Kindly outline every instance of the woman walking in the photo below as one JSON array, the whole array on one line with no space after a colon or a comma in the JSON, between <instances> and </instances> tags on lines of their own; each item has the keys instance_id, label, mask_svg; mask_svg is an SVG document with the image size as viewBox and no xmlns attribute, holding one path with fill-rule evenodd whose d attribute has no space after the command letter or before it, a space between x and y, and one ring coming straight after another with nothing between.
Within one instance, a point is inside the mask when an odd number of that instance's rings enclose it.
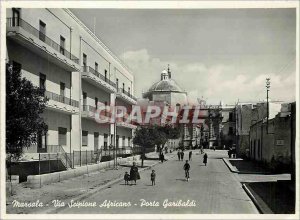
<instances>
[{"instance_id":1,"label":"woman walking","mask_svg":"<svg viewBox=\"0 0 300 220\"><path fill-rule=\"evenodd\" d=\"M130 176L131 184L132 186L132 181L134 181L135 183L136 186L136 181L138 179L140 179L140 177L138 171L138 167L137 167L135 162L133 162L133 164L130 170Z\"/></svg>"},{"instance_id":2,"label":"woman walking","mask_svg":"<svg viewBox=\"0 0 300 220\"><path fill-rule=\"evenodd\" d=\"M207 161L208 157L206 152L203 157L203 162L205 165L206 166L207 165Z\"/></svg>"}]
</instances>

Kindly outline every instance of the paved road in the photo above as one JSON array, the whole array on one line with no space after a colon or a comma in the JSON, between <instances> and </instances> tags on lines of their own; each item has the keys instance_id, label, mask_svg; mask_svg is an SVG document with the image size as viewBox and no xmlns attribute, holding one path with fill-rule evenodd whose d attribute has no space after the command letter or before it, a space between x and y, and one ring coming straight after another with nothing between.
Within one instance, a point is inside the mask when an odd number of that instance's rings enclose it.
<instances>
[{"instance_id":1,"label":"paved road","mask_svg":"<svg viewBox=\"0 0 300 220\"><path fill-rule=\"evenodd\" d=\"M154 167L157 175L156 186L151 186L150 179L150 174L151 170L147 170L141 173L141 179L137 185L127 186L123 183L118 183L109 188L103 190L80 202L97 202L97 207L71 208L66 208L59 213L89 214L93 213L104 214L139 214L137 213L149 214L153 213L160 214L221 214L226 213L230 214L239 213L248 213L259 214L254 205L242 188L235 175L231 173L224 163L221 158L226 156L227 152L223 151L207 151L208 155L208 163L207 167L203 166L202 161L202 155L198 154L198 151L193 151L193 160L190 162L191 166L191 179L187 183L184 178L183 162L177 160L177 156L162 164L159 164ZM169 201L190 201L190 205L193 205L192 200L196 206L184 207L185 206L164 208L163 203L166 198ZM113 202L115 201L125 203L130 206L126 207L99 207L105 200ZM159 206L152 207L146 206L141 207L141 198L153 203L159 203ZM187 159L187 151L184 158Z\"/></svg>"}]
</instances>

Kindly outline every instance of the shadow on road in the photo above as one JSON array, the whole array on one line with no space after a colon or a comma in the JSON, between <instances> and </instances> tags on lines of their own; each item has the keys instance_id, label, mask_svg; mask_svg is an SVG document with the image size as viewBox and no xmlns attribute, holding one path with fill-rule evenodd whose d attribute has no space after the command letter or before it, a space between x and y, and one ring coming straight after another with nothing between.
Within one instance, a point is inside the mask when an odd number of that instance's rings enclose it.
<instances>
[{"instance_id":1,"label":"shadow on road","mask_svg":"<svg viewBox=\"0 0 300 220\"><path fill-rule=\"evenodd\" d=\"M186 182L186 179L175 179L177 180Z\"/></svg>"}]
</instances>

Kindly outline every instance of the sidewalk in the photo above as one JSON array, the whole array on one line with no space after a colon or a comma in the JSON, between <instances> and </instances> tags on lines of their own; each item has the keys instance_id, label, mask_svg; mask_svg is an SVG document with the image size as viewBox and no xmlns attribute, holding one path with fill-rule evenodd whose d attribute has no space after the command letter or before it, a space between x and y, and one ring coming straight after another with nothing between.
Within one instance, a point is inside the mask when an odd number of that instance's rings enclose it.
<instances>
[{"instance_id":1,"label":"sidewalk","mask_svg":"<svg viewBox=\"0 0 300 220\"><path fill-rule=\"evenodd\" d=\"M235 173L243 188L254 203L261 213L266 214L290 214L294 213L295 209L295 192L293 192L290 181L292 175L288 174L273 174L264 168L258 166L255 162L251 161L245 161L239 158L235 159L223 158L224 163L225 163L231 172Z\"/></svg>"},{"instance_id":2,"label":"sidewalk","mask_svg":"<svg viewBox=\"0 0 300 220\"><path fill-rule=\"evenodd\" d=\"M6 204L7 213L19 214L42 213L51 212L50 207L26 208L14 208L12 204L13 201L16 200L20 202L32 201L36 201L43 202L44 204L48 203L52 205L52 200L60 200L61 202L68 201L72 199L76 200L84 197L101 190L101 189L106 188L115 183L123 180L123 178L125 171L129 171L130 168L128 167L119 166L117 170L111 168L103 169L103 170L78 177L66 180L48 185L43 186L42 188L34 189L26 188L26 184L24 183L17 184L16 189L16 195L10 196L12 197L7 197ZM145 168L140 168L139 170L140 172L153 166L159 163L158 161L145 160L144 163ZM167 154L167 157L174 156L173 154ZM136 161L139 163L141 161Z\"/></svg>"},{"instance_id":3,"label":"sidewalk","mask_svg":"<svg viewBox=\"0 0 300 220\"><path fill-rule=\"evenodd\" d=\"M248 161L238 158L233 159L229 158L223 158L223 160L227 166L231 171L232 172L242 174L270 174L272 173L268 170L262 167L259 166L258 167L256 163L252 161Z\"/></svg>"},{"instance_id":4,"label":"sidewalk","mask_svg":"<svg viewBox=\"0 0 300 220\"><path fill-rule=\"evenodd\" d=\"M244 189L252 194L252 200L256 200L256 204L262 213L267 214L295 214L295 192L290 188L293 188L290 181L278 181L276 182L263 182L247 183L243 185Z\"/></svg>"}]
</instances>

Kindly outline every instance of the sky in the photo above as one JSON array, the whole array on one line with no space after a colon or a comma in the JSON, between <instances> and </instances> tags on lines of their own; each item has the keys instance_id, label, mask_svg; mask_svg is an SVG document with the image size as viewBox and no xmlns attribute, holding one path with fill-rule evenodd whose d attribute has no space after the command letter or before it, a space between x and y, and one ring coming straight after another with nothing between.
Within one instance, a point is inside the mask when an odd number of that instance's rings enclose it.
<instances>
[{"instance_id":1,"label":"sky","mask_svg":"<svg viewBox=\"0 0 300 220\"><path fill-rule=\"evenodd\" d=\"M276 101L295 101L296 87L296 9L290 9L72 9L73 13L84 23L129 67L135 78L135 96L141 98L143 92L149 89L152 84L160 80L160 73L170 65L172 77L188 94L189 102L194 103L199 98L204 97L211 104L216 104L221 101L225 104L233 104L237 102L251 102L266 100L265 78L271 78L270 99Z\"/></svg>"}]
</instances>

